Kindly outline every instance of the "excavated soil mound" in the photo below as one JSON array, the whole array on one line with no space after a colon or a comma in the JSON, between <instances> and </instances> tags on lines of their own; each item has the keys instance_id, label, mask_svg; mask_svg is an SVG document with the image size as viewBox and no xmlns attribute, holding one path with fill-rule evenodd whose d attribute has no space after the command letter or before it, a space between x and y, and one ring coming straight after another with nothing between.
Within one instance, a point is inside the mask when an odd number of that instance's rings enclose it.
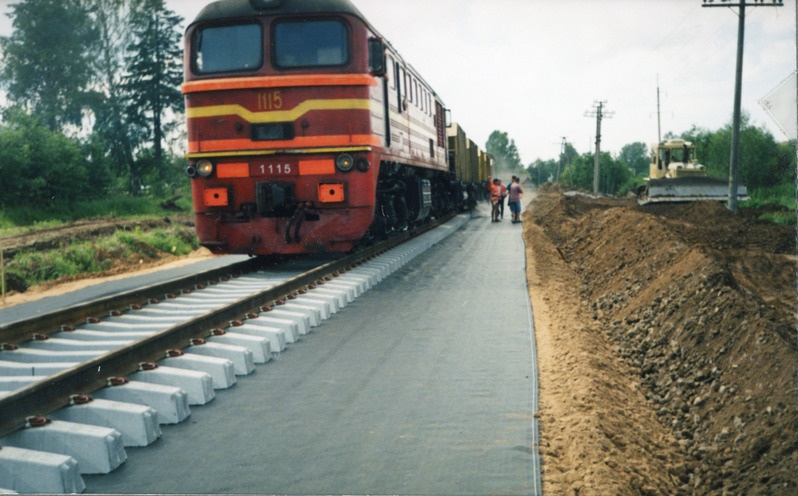
<instances>
[{"instance_id":1,"label":"excavated soil mound","mask_svg":"<svg viewBox=\"0 0 798 496\"><path fill-rule=\"evenodd\" d=\"M593 199L581 194L539 193L524 216L528 276L538 342L541 389L541 425L545 494L798 494L798 353L795 228L771 225L728 212L722 205L710 202L639 207L631 200Z\"/></svg>"}]
</instances>

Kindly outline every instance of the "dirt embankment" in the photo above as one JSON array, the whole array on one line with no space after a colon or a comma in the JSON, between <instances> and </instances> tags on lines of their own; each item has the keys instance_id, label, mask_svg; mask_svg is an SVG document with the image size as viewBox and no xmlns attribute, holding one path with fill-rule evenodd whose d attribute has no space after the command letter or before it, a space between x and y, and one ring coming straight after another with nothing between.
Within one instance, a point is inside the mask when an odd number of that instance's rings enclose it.
<instances>
[{"instance_id":1,"label":"dirt embankment","mask_svg":"<svg viewBox=\"0 0 798 496\"><path fill-rule=\"evenodd\" d=\"M705 202L692 204L638 207L631 201L598 199L549 192L538 196L524 215L529 285L535 316L541 379L541 419L544 493L565 495L644 494L798 494L798 353L795 228L775 226L731 214L720 204Z\"/></svg>"}]
</instances>

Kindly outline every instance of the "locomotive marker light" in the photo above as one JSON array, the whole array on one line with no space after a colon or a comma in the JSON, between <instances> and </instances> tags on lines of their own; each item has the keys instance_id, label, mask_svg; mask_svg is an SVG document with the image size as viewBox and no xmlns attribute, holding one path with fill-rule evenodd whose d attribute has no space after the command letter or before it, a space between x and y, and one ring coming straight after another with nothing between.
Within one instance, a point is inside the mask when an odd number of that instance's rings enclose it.
<instances>
[{"instance_id":1,"label":"locomotive marker light","mask_svg":"<svg viewBox=\"0 0 798 496\"><path fill-rule=\"evenodd\" d=\"M340 154L336 159L336 167L342 172L349 172L353 169L354 165L354 160L351 155L347 154Z\"/></svg>"},{"instance_id":2,"label":"locomotive marker light","mask_svg":"<svg viewBox=\"0 0 798 496\"><path fill-rule=\"evenodd\" d=\"M201 177L206 178L210 177L214 170L213 163L209 160L204 159L199 161L196 165L196 169L198 173Z\"/></svg>"}]
</instances>

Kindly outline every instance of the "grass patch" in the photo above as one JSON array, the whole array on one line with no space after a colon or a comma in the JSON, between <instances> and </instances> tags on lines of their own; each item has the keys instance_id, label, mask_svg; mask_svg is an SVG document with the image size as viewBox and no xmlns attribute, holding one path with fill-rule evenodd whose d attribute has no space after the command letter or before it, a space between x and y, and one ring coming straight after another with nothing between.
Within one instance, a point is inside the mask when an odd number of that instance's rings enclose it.
<instances>
[{"instance_id":1,"label":"grass patch","mask_svg":"<svg viewBox=\"0 0 798 496\"><path fill-rule=\"evenodd\" d=\"M796 199L796 185L793 183L785 183L777 186L752 190L750 193L750 200L744 204L748 207L758 207L778 205L794 211L798 203Z\"/></svg>"},{"instance_id":2,"label":"grass patch","mask_svg":"<svg viewBox=\"0 0 798 496\"><path fill-rule=\"evenodd\" d=\"M8 272L15 275L28 287L69 276L102 272L110 269L113 261L106 259L99 259L92 243L88 242L82 242L68 246L61 250L54 250L39 252L22 252L16 255L7 268Z\"/></svg>"},{"instance_id":3,"label":"grass patch","mask_svg":"<svg viewBox=\"0 0 798 496\"><path fill-rule=\"evenodd\" d=\"M764 213L759 215L758 218L765 221L780 225L796 225L798 219L795 212L771 212L769 213Z\"/></svg>"},{"instance_id":4,"label":"grass patch","mask_svg":"<svg viewBox=\"0 0 798 496\"><path fill-rule=\"evenodd\" d=\"M748 209L755 214L757 218L776 224L785 225L795 225L797 220L796 213L798 210L798 201L796 195L796 184L791 182L768 188L755 189L749 192L750 200L741 204L741 208Z\"/></svg>"},{"instance_id":5,"label":"grass patch","mask_svg":"<svg viewBox=\"0 0 798 496\"><path fill-rule=\"evenodd\" d=\"M74 277L105 272L117 266L134 265L144 260L156 260L168 254L178 256L187 255L199 247L198 239L189 228L173 227L166 230L143 231L139 229L131 231L118 231L112 235L93 241L75 242L55 250L19 252L7 265L7 272L21 282L20 289L63 278Z\"/></svg>"}]
</instances>

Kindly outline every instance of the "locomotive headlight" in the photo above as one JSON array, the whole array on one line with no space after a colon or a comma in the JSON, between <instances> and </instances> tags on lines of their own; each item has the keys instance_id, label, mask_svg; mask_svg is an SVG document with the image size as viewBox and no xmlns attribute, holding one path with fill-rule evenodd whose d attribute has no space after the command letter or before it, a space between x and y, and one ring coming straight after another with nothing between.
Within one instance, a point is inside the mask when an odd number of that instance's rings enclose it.
<instances>
[{"instance_id":1,"label":"locomotive headlight","mask_svg":"<svg viewBox=\"0 0 798 496\"><path fill-rule=\"evenodd\" d=\"M202 177L206 178L210 176L214 171L214 167L213 163L209 160L204 159L199 161L196 165L196 169L198 174Z\"/></svg>"},{"instance_id":2,"label":"locomotive headlight","mask_svg":"<svg viewBox=\"0 0 798 496\"><path fill-rule=\"evenodd\" d=\"M343 172L347 172L351 171L354 166L354 160L352 156L348 154L340 154L336 159L336 166L339 170Z\"/></svg>"}]
</instances>

